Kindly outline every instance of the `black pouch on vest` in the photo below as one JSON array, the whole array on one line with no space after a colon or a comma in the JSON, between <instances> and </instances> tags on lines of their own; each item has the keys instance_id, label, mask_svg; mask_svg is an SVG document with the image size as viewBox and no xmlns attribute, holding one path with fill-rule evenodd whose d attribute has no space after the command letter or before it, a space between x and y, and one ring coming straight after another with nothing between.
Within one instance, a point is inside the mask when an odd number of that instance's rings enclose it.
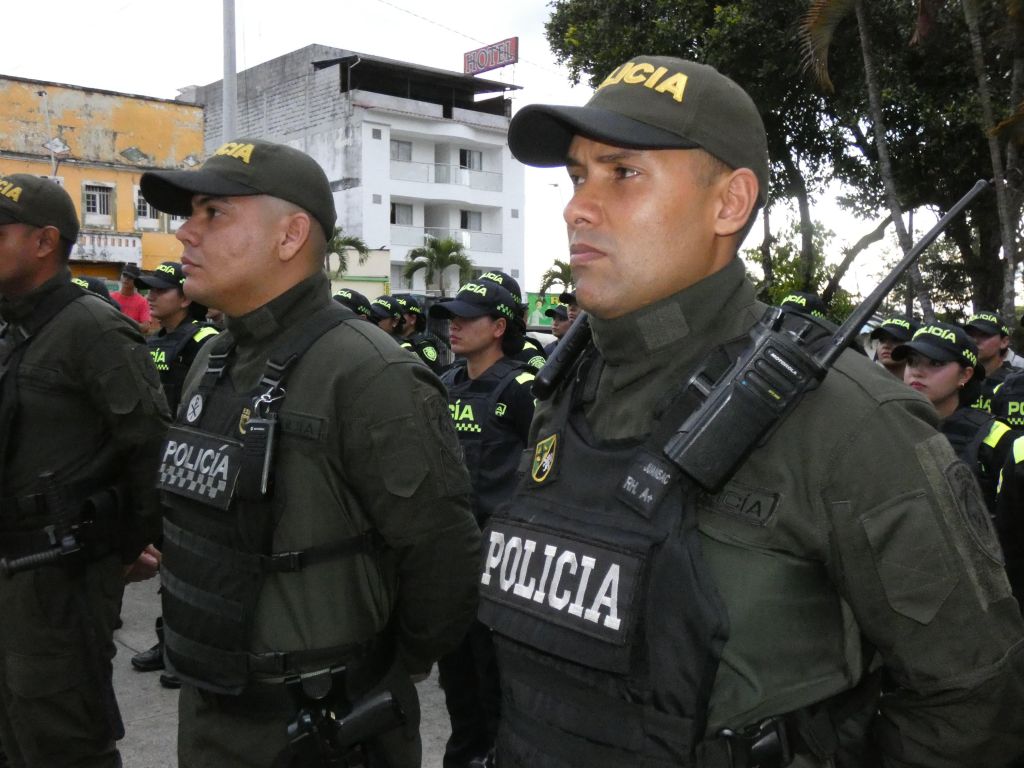
<instances>
[{"instance_id":1,"label":"black pouch on vest","mask_svg":"<svg viewBox=\"0 0 1024 768\"><path fill-rule=\"evenodd\" d=\"M246 424L246 432L242 442L242 453L240 474L236 492L238 498L251 501L264 499L269 495L271 488L271 473L276 435L276 416L272 413L265 418L255 417L249 419Z\"/></svg>"}]
</instances>

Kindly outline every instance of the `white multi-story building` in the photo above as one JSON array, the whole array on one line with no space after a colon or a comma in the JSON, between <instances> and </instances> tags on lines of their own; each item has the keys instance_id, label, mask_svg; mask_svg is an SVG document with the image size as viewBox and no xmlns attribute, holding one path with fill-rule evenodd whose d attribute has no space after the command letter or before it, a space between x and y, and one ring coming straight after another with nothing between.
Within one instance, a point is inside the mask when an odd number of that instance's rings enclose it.
<instances>
[{"instance_id":1,"label":"white multi-story building","mask_svg":"<svg viewBox=\"0 0 1024 768\"><path fill-rule=\"evenodd\" d=\"M412 284L401 276L409 250L424 245L427 236L457 238L479 271L498 268L521 280L524 259L523 228L524 183L522 166L512 159L506 143L511 104L504 94L517 86L320 45L311 45L237 74L238 135L287 143L312 155L324 168L334 190L339 224L347 235L360 237L370 248L390 251L390 290L425 290L421 271ZM205 105L205 149L208 155L222 142L222 81L183 90L179 99ZM446 289L456 288L457 275L446 275Z\"/></svg>"}]
</instances>

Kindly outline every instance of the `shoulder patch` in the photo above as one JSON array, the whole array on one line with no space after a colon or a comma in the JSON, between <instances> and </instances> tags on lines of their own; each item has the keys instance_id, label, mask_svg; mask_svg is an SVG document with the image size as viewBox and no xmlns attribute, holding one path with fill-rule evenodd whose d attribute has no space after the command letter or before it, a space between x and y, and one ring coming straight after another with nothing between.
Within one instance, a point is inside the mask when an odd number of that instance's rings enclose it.
<instances>
[{"instance_id":1,"label":"shoulder patch","mask_svg":"<svg viewBox=\"0 0 1024 768\"><path fill-rule=\"evenodd\" d=\"M523 385L534 380L536 376L531 372L524 372L517 376L515 380L517 384Z\"/></svg>"}]
</instances>

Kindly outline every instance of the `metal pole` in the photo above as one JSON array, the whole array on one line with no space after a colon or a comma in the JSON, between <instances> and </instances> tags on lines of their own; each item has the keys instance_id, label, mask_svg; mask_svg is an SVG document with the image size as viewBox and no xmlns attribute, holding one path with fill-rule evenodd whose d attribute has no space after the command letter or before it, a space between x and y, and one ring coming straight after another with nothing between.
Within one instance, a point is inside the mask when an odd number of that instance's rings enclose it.
<instances>
[{"instance_id":1,"label":"metal pole","mask_svg":"<svg viewBox=\"0 0 1024 768\"><path fill-rule=\"evenodd\" d=\"M237 138L237 98L236 77L234 0L223 0L224 62L224 71L222 93L222 144Z\"/></svg>"}]
</instances>

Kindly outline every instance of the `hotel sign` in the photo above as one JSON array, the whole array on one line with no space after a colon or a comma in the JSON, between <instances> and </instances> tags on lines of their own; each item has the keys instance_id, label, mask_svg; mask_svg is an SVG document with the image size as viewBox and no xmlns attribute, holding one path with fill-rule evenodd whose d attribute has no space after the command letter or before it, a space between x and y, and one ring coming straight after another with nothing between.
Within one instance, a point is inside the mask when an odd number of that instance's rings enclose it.
<instances>
[{"instance_id":1,"label":"hotel sign","mask_svg":"<svg viewBox=\"0 0 1024 768\"><path fill-rule=\"evenodd\" d=\"M468 52L464 54L464 74L477 74L512 64L518 63L518 37L514 37Z\"/></svg>"}]
</instances>

